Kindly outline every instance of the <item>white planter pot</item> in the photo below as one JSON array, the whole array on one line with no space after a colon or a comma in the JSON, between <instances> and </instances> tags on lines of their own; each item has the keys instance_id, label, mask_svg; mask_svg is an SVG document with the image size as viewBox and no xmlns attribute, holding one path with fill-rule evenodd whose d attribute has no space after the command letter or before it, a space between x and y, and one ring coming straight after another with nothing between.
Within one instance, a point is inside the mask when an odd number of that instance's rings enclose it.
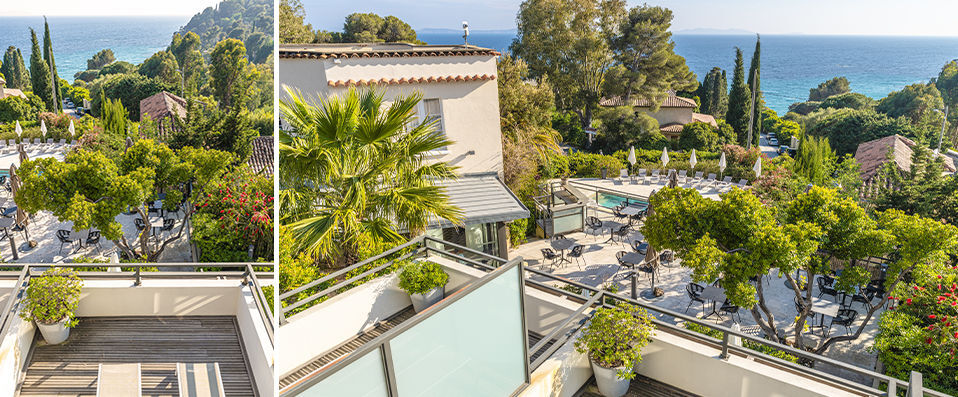
<instances>
[{"instance_id":1,"label":"white planter pot","mask_svg":"<svg viewBox=\"0 0 958 397\"><path fill-rule=\"evenodd\" d=\"M438 287L423 294L411 294L409 295L413 305L414 311L418 313L435 304L442 300L444 296L444 287Z\"/></svg>"},{"instance_id":2,"label":"white planter pot","mask_svg":"<svg viewBox=\"0 0 958 397\"><path fill-rule=\"evenodd\" d=\"M631 380L629 379L620 379L618 376L618 370L626 370L626 367L608 368L604 367L590 360L591 366L595 375L596 383L600 393L606 397L620 397L627 394Z\"/></svg>"},{"instance_id":3,"label":"white planter pot","mask_svg":"<svg viewBox=\"0 0 958 397\"><path fill-rule=\"evenodd\" d=\"M47 325L39 323L36 324L47 344L57 344L62 343L67 340L70 332L70 328L66 327L67 318L65 318L54 324Z\"/></svg>"}]
</instances>

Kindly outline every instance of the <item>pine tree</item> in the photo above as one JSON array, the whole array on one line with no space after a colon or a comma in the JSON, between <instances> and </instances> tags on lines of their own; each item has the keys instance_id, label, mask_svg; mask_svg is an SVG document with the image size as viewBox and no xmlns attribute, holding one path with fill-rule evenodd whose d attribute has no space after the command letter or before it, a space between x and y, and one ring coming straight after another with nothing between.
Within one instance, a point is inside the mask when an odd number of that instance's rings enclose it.
<instances>
[{"instance_id":1,"label":"pine tree","mask_svg":"<svg viewBox=\"0 0 958 397\"><path fill-rule=\"evenodd\" d=\"M53 113L60 113L62 110L62 102L57 98L60 94L60 83L57 71L52 48L52 40L49 29L49 26L45 17L44 18L45 31L44 34L44 41L43 56L44 60L50 67L51 80L54 88L54 97L53 101L55 108Z\"/></svg>"},{"instance_id":2,"label":"pine tree","mask_svg":"<svg viewBox=\"0 0 958 397\"><path fill-rule=\"evenodd\" d=\"M41 99L47 110L55 110L57 106L53 103L52 92L52 88L50 76L50 71L41 54L41 51L35 30L30 29L31 34L32 48L30 59L30 71L33 93Z\"/></svg>"},{"instance_id":3,"label":"pine tree","mask_svg":"<svg viewBox=\"0 0 958 397\"><path fill-rule=\"evenodd\" d=\"M757 145L759 141L759 131L758 127L759 120L764 104L761 92L761 79L760 81L761 72L760 68L761 58L760 36L757 35L756 45L750 65L748 76L749 88L756 90L755 97L755 103L753 108L754 112L752 120L753 126L753 144Z\"/></svg>"},{"instance_id":4,"label":"pine tree","mask_svg":"<svg viewBox=\"0 0 958 397\"><path fill-rule=\"evenodd\" d=\"M750 91L746 82L744 69L743 54L740 48L736 47L736 55L733 81L728 101L728 108L726 116L726 120L733 128L737 135L739 144L745 146L747 138L747 134L749 111L749 103L751 99Z\"/></svg>"}]
</instances>

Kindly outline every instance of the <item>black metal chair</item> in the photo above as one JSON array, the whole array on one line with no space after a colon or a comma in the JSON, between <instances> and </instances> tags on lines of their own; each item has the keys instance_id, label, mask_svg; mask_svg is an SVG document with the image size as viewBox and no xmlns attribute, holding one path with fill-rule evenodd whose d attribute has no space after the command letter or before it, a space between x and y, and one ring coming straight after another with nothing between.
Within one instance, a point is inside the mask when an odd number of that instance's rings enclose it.
<instances>
[{"instance_id":1,"label":"black metal chair","mask_svg":"<svg viewBox=\"0 0 958 397\"><path fill-rule=\"evenodd\" d=\"M620 243L626 239L630 231L630 226L628 225L624 225L614 232L613 233L613 242L614 240L615 235L616 236L620 237L618 242Z\"/></svg>"},{"instance_id":2,"label":"black metal chair","mask_svg":"<svg viewBox=\"0 0 958 397\"><path fill-rule=\"evenodd\" d=\"M644 242L640 240L634 240L632 244L632 246L633 250L641 254L645 255L647 252L648 247L648 243Z\"/></svg>"},{"instance_id":3,"label":"black metal chair","mask_svg":"<svg viewBox=\"0 0 958 397\"><path fill-rule=\"evenodd\" d=\"M627 217L626 215L620 212L621 210L625 208L625 205L619 205L612 208L613 214L616 219L622 219Z\"/></svg>"},{"instance_id":4,"label":"black metal chair","mask_svg":"<svg viewBox=\"0 0 958 397\"><path fill-rule=\"evenodd\" d=\"M846 336L850 331L850 327L854 322L858 315L857 311L850 309L840 309L837 316L833 318L829 326L829 332L833 325L837 324L845 327L846 331Z\"/></svg>"},{"instance_id":5,"label":"black metal chair","mask_svg":"<svg viewBox=\"0 0 958 397\"><path fill-rule=\"evenodd\" d=\"M102 247L100 244L101 235L100 231L90 231L86 239L85 244L88 246L97 246L97 252L99 253Z\"/></svg>"},{"instance_id":6,"label":"black metal chair","mask_svg":"<svg viewBox=\"0 0 958 397\"><path fill-rule=\"evenodd\" d=\"M865 308L871 305L871 301L874 299L876 291L870 291L866 288L864 292L857 293L852 296L852 300L848 307L850 308L855 302L862 303Z\"/></svg>"},{"instance_id":7,"label":"black metal chair","mask_svg":"<svg viewBox=\"0 0 958 397\"><path fill-rule=\"evenodd\" d=\"M551 262L549 266L552 268L556 264L556 260L560 257L550 248L542 248L541 251L543 255L543 268L547 260Z\"/></svg>"},{"instance_id":8,"label":"black metal chair","mask_svg":"<svg viewBox=\"0 0 958 397\"><path fill-rule=\"evenodd\" d=\"M56 235L57 238L60 242L60 248L58 252L58 256L62 251L63 245L68 243L72 246L78 241L72 237L72 233L70 230L66 230L60 229L62 230L57 230Z\"/></svg>"},{"instance_id":9,"label":"black metal chair","mask_svg":"<svg viewBox=\"0 0 958 397\"><path fill-rule=\"evenodd\" d=\"M820 277L816 279L819 290L818 298L822 297L822 295L829 295L833 297L837 302L838 296L838 291L834 288L829 285L824 277Z\"/></svg>"},{"instance_id":10,"label":"black metal chair","mask_svg":"<svg viewBox=\"0 0 958 397\"><path fill-rule=\"evenodd\" d=\"M591 231L594 241L596 237L600 232L603 226L603 222L594 216L589 216L586 221L586 225L587 229Z\"/></svg>"},{"instance_id":11,"label":"black metal chair","mask_svg":"<svg viewBox=\"0 0 958 397\"><path fill-rule=\"evenodd\" d=\"M564 235L560 234L556 234L551 237L551 240L555 241L558 240L562 240L566 238Z\"/></svg>"},{"instance_id":12,"label":"black metal chair","mask_svg":"<svg viewBox=\"0 0 958 397\"><path fill-rule=\"evenodd\" d=\"M730 315L729 316L733 321L733 322L737 324L741 322L741 317L739 313L739 307L731 304L726 300L722 305L718 312L723 313ZM735 320L735 316L738 316L738 321Z\"/></svg>"},{"instance_id":13,"label":"black metal chair","mask_svg":"<svg viewBox=\"0 0 958 397\"><path fill-rule=\"evenodd\" d=\"M692 304L697 302L702 304L702 313L705 313L706 308L705 307L706 302L701 296L702 291L704 291L704 287L698 284L694 283L689 283L686 288L687 294L690 300L685 313L687 313Z\"/></svg>"},{"instance_id":14,"label":"black metal chair","mask_svg":"<svg viewBox=\"0 0 958 397\"><path fill-rule=\"evenodd\" d=\"M161 227L161 232L171 232L175 225L175 219L164 219L162 229Z\"/></svg>"},{"instance_id":15,"label":"black metal chair","mask_svg":"<svg viewBox=\"0 0 958 397\"><path fill-rule=\"evenodd\" d=\"M584 246L580 245L575 245L571 250L568 256L575 259L578 266L581 271L582 267L580 263L580 260L588 265L583 256L583 252Z\"/></svg>"},{"instance_id":16,"label":"black metal chair","mask_svg":"<svg viewBox=\"0 0 958 397\"><path fill-rule=\"evenodd\" d=\"M146 226L142 219L143 218L136 217L138 218L134 218L134 224L138 231L142 231L146 229Z\"/></svg>"}]
</instances>

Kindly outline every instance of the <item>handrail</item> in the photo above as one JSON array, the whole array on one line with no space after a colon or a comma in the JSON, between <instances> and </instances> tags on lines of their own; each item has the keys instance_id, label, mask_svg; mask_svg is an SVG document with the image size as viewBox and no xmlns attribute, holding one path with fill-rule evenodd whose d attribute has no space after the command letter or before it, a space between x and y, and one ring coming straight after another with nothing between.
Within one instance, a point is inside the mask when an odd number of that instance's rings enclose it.
<instances>
[{"instance_id":1,"label":"handrail","mask_svg":"<svg viewBox=\"0 0 958 397\"><path fill-rule=\"evenodd\" d=\"M648 203L649 197L636 194L620 190L613 189L591 185L578 180L569 180L567 183L581 189L593 190L597 192L612 194L629 198L633 198L639 201L643 202Z\"/></svg>"},{"instance_id":2,"label":"handrail","mask_svg":"<svg viewBox=\"0 0 958 397\"><path fill-rule=\"evenodd\" d=\"M264 267L275 268L272 263L231 262L227 263L199 263L190 262L186 263L60 263L52 264L44 263L18 264L21 268L13 291L0 316L0 335L6 335L13 321L13 316L32 277L43 277L32 273L33 268L48 268L57 267L73 269L77 268L114 267L133 268L134 271L85 270L76 273L82 279L132 279L135 286L139 286L141 279L240 279L244 287L248 285L252 290L261 319L266 329L271 343L273 343L274 328L268 304L259 281L260 275L273 279L273 272L257 272L253 267ZM140 272L144 268L181 268L183 267L212 267L241 269L236 271L196 271L192 272L172 271ZM0 272L0 279L9 279L10 272Z\"/></svg>"}]
</instances>

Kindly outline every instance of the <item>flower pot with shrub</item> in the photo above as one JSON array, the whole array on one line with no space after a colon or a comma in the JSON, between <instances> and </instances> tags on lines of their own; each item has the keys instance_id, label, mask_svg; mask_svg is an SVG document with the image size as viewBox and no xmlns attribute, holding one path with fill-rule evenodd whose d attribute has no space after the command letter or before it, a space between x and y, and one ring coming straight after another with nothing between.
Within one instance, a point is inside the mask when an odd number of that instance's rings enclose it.
<instances>
[{"instance_id":1,"label":"flower pot with shrub","mask_svg":"<svg viewBox=\"0 0 958 397\"><path fill-rule=\"evenodd\" d=\"M42 275L30 277L26 292L25 306L19 315L25 320L35 322L47 343L52 344L58 344L64 342L69 335L69 329L77 324L75 314L82 287L82 281L72 269L54 267L46 271Z\"/></svg>"},{"instance_id":2,"label":"flower pot with shrub","mask_svg":"<svg viewBox=\"0 0 958 397\"><path fill-rule=\"evenodd\" d=\"M399 275L399 287L408 293L413 304L414 309L417 313L429 307L443 299L444 295L444 287L448 281L449 276L443 270L439 264L432 262L425 261L423 262L409 262L402 265Z\"/></svg>"},{"instance_id":3,"label":"flower pot with shrub","mask_svg":"<svg viewBox=\"0 0 958 397\"><path fill-rule=\"evenodd\" d=\"M641 349L650 343L654 330L651 316L643 309L625 303L621 303L615 307L611 308L604 307L597 310L574 344L578 353L587 353L601 394L607 397L620 397L628 391L630 382L635 376L634 367L642 360Z\"/></svg>"}]
</instances>

